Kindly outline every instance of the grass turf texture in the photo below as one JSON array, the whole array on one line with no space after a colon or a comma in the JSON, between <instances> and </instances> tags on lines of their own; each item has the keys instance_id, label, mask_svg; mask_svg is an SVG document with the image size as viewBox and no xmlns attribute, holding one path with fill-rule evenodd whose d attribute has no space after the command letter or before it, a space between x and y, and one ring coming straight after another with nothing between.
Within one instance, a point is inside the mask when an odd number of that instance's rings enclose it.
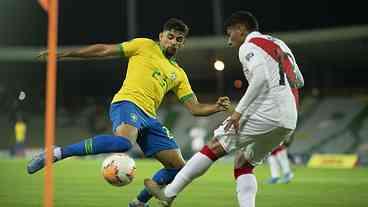
<instances>
[{"instance_id":1,"label":"grass turf texture","mask_svg":"<svg viewBox=\"0 0 368 207\"><path fill-rule=\"evenodd\" d=\"M303 167L294 167L296 178L289 184L268 185L264 183L269 175L268 166L260 166L256 172L259 185L256 203L257 207L312 207L357 207L368 206L368 168L359 168L351 170L325 169L311 169ZM55 200L54 207L89 207L112 206L125 207L137 194L143 185L143 179L152 175L160 166L158 162L149 160L137 160L137 175L135 180L129 185L121 188L112 186L104 181L100 173L101 160L79 159L71 159L57 163L54 168ZM193 206L210 207L238 206L235 191L235 184L232 174L232 163L216 163L206 175L197 180L183 191L172 206L183 207ZM43 171L30 175L26 174L26 160L6 160L2 159L0 163L0 207L25 207L42 206L43 184ZM156 200L151 200L151 206L159 206Z\"/></svg>"}]
</instances>

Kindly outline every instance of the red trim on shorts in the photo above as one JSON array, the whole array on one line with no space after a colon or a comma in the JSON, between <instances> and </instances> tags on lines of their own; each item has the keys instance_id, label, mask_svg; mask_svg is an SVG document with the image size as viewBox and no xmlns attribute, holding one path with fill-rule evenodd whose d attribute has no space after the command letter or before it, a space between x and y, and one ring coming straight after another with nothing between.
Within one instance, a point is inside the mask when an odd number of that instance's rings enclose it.
<instances>
[{"instance_id":1,"label":"red trim on shorts","mask_svg":"<svg viewBox=\"0 0 368 207\"><path fill-rule=\"evenodd\" d=\"M201 153L206 156L213 161L216 161L218 158L214 152L206 145L201 149L200 153Z\"/></svg>"},{"instance_id":2,"label":"red trim on shorts","mask_svg":"<svg viewBox=\"0 0 368 207\"><path fill-rule=\"evenodd\" d=\"M274 149L273 150L271 153L271 155L275 155L279 153L280 152L285 149L285 146L283 145L281 145L279 146Z\"/></svg>"},{"instance_id":3,"label":"red trim on shorts","mask_svg":"<svg viewBox=\"0 0 368 207\"><path fill-rule=\"evenodd\" d=\"M248 165L240 168L234 169L234 174L235 180L240 176L246 174L253 174L253 170L255 168L249 164Z\"/></svg>"}]
</instances>

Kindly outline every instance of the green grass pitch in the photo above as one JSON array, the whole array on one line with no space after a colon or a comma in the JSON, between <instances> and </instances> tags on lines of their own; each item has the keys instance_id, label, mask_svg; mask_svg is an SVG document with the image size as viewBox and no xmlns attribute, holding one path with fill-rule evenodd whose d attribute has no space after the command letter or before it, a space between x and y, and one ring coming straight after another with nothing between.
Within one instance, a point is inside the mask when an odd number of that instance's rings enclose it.
<instances>
[{"instance_id":1,"label":"green grass pitch","mask_svg":"<svg viewBox=\"0 0 368 207\"><path fill-rule=\"evenodd\" d=\"M267 185L263 182L269 177L268 166L260 166L256 171L259 185L256 203L257 207L361 207L368 206L368 168L358 168L351 170L325 169L311 169L303 167L293 167L296 176L290 184ZM137 160L137 175L132 184L120 188L111 186L104 181L100 174L100 167L102 160L82 159L70 159L56 164L54 169L55 199L54 207L93 207L112 206L125 207L134 198L143 185L143 179L152 175L161 166L154 160ZM221 207L238 206L235 191L235 184L232 174L232 163L221 162L214 165L207 174L194 182L178 197L173 206L182 207L196 206L205 207ZM4 160L0 161L0 207L42 207L43 181L43 171L32 175L25 174L26 160ZM158 206L157 201L151 200L151 206Z\"/></svg>"}]
</instances>

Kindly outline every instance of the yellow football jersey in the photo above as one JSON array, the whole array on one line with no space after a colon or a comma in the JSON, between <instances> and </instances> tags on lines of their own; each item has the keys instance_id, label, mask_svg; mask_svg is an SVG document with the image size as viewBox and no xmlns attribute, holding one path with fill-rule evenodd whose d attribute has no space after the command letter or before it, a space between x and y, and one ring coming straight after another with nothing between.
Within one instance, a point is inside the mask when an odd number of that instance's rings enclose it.
<instances>
[{"instance_id":1,"label":"yellow football jersey","mask_svg":"<svg viewBox=\"0 0 368 207\"><path fill-rule=\"evenodd\" d=\"M144 38L138 38L119 44L119 47L124 57L129 58L128 67L125 79L121 88L115 95L111 103L113 103L125 100L133 102L150 116L156 116L156 111L160 105L166 93L170 91L173 91L181 102L183 102L194 95L185 72L175 61L176 60L166 58L161 49L158 43L150 39Z\"/></svg>"},{"instance_id":2,"label":"yellow football jersey","mask_svg":"<svg viewBox=\"0 0 368 207\"><path fill-rule=\"evenodd\" d=\"M26 133L27 127L25 122L21 121L17 121L14 128L16 141L18 143L24 142L24 141L26 137Z\"/></svg>"}]
</instances>

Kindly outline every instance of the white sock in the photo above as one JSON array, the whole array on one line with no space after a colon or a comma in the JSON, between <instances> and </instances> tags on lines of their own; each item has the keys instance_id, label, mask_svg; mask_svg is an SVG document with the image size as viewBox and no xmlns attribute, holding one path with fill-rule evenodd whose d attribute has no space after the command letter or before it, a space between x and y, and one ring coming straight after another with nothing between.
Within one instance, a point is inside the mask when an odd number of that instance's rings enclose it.
<instances>
[{"instance_id":1,"label":"white sock","mask_svg":"<svg viewBox=\"0 0 368 207\"><path fill-rule=\"evenodd\" d=\"M270 167L271 175L272 178L280 177L280 169L278 159L277 161L276 156L272 155L271 154L268 158L268 162Z\"/></svg>"},{"instance_id":2,"label":"white sock","mask_svg":"<svg viewBox=\"0 0 368 207\"><path fill-rule=\"evenodd\" d=\"M186 185L188 185L191 181L205 173L209 167L212 165L213 161L206 156L199 152L198 152L191 158L179 172L175 177L175 179L166 187L164 192L167 197L171 197L175 196L184 189Z\"/></svg>"},{"instance_id":3,"label":"white sock","mask_svg":"<svg viewBox=\"0 0 368 207\"><path fill-rule=\"evenodd\" d=\"M55 147L53 154L54 152L54 156L56 157L56 160L60 160L62 156L61 149L62 148L58 147L56 149Z\"/></svg>"},{"instance_id":4,"label":"white sock","mask_svg":"<svg viewBox=\"0 0 368 207\"><path fill-rule=\"evenodd\" d=\"M289 160L287 156L287 150L285 149L281 151L277 154L277 159L278 159L281 166L282 171L284 175L288 173L291 173L290 165L289 164Z\"/></svg>"},{"instance_id":5,"label":"white sock","mask_svg":"<svg viewBox=\"0 0 368 207\"><path fill-rule=\"evenodd\" d=\"M240 176L239 176L236 181L237 185L237 196L239 204L240 207L255 207L255 201L257 190L257 182L256 177L252 174L244 174Z\"/></svg>"}]
</instances>

